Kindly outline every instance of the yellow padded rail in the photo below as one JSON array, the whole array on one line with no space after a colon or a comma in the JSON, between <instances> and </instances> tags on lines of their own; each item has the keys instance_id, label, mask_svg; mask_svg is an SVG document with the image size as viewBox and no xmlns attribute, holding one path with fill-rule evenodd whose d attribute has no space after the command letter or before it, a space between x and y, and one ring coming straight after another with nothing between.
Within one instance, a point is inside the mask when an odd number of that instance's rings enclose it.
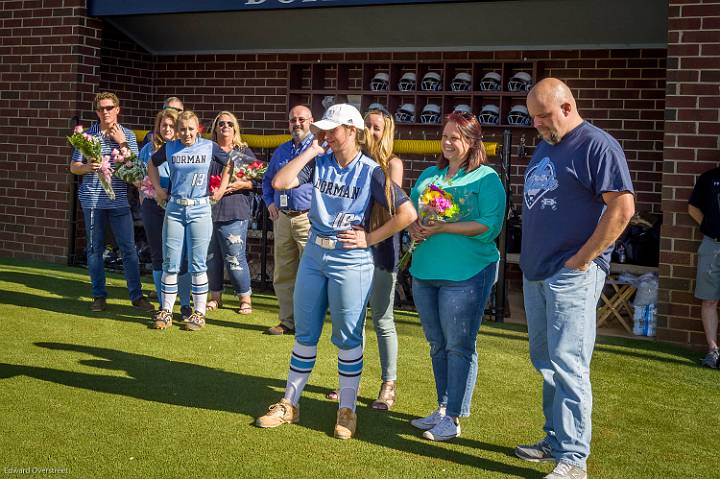
<instances>
[{"instance_id":1,"label":"yellow padded rail","mask_svg":"<svg viewBox=\"0 0 720 479\"><path fill-rule=\"evenodd\" d=\"M411 140L397 139L394 143L394 153L399 155L406 154L415 154L419 155L440 153L441 149L439 140ZM290 140L291 136L286 134L270 135L242 134L242 138L252 148L272 149ZM499 143L495 142L483 142L488 156L495 156L499 151ZM148 130L135 130L136 137L140 143L147 134Z\"/></svg>"}]
</instances>

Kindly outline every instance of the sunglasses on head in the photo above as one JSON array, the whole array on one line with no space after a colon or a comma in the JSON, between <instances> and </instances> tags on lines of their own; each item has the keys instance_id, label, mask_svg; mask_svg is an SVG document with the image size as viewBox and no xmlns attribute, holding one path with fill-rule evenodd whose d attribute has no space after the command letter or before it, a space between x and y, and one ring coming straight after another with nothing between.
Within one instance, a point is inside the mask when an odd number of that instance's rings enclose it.
<instances>
[{"instance_id":1,"label":"sunglasses on head","mask_svg":"<svg viewBox=\"0 0 720 479\"><path fill-rule=\"evenodd\" d=\"M224 121L220 120L222 121L218 121L217 126L221 128L225 127L234 128L234 123L230 121Z\"/></svg>"},{"instance_id":2,"label":"sunglasses on head","mask_svg":"<svg viewBox=\"0 0 720 479\"><path fill-rule=\"evenodd\" d=\"M115 106L117 105L113 105L109 106L99 106L97 107L97 111L110 111L117 107Z\"/></svg>"}]
</instances>

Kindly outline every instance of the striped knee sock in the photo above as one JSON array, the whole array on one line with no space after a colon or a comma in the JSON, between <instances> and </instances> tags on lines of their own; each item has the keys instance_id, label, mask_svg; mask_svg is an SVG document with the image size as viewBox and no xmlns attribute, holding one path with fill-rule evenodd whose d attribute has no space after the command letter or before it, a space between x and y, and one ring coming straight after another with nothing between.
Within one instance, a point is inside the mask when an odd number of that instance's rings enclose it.
<instances>
[{"instance_id":1,"label":"striped knee sock","mask_svg":"<svg viewBox=\"0 0 720 479\"><path fill-rule=\"evenodd\" d=\"M285 393L285 399L289 400L293 405L297 405L300 397L315 364L317 352L317 346L306 346L295 342L291 355L288 377Z\"/></svg>"},{"instance_id":2,"label":"striped knee sock","mask_svg":"<svg viewBox=\"0 0 720 479\"><path fill-rule=\"evenodd\" d=\"M356 400L358 393L363 365L363 346L358 346L348 350L338 350L338 357L339 389L339 408L349 408L355 412Z\"/></svg>"},{"instance_id":3,"label":"striped knee sock","mask_svg":"<svg viewBox=\"0 0 720 479\"><path fill-rule=\"evenodd\" d=\"M206 272L195 274L192 275L192 294L194 309L204 315L205 315L206 311L208 287L208 278Z\"/></svg>"},{"instance_id":4,"label":"striped knee sock","mask_svg":"<svg viewBox=\"0 0 720 479\"><path fill-rule=\"evenodd\" d=\"M172 312L177 295L178 290L177 281L177 274L164 272L161 279L162 301L162 309Z\"/></svg>"}]
</instances>

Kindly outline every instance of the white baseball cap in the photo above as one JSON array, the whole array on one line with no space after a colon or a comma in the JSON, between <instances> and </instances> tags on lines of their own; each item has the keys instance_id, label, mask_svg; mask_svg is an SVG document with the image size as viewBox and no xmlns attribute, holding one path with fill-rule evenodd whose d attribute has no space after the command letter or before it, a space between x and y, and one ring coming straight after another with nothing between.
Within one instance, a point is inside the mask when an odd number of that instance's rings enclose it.
<instances>
[{"instance_id":1,"label":"white baseball cap","mask_svg":"<svg viewBox=\"0 0 720 479\"><path fill-rule=\"evenodd\" d=\"M325 130L325 131L334 129L341 125L352 126L362 130L365 126L364 119L356 107L349 104L335 104L328 108L320 121L314 122L311 126L312 129Z\"/></svg>"}]
</instances>

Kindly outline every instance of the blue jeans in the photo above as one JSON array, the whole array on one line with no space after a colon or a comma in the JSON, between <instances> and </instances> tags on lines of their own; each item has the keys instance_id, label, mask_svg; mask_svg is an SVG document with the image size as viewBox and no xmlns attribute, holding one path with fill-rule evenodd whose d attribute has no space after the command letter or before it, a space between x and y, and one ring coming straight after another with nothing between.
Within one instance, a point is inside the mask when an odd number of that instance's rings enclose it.
<instances>
[{"instance_id":1,"label":"blue jeans","mask_svg":"<svg viewBox=\"0 0 720 479\"><path fill-rule=\"evenodd\" d=\"M124 275L126 279L130 299L134 301L142 297L139 268L139 262L134 240L134 229L132 217L129 206L124 208L102 209L83 209L87 243L86 247L88 268L91 280L93 297L107 297L106 282L103 255L105 249L104 234L106 224L108 222L122 255Z\"/></svg>"},{"instance_id":2,"label":"blue jeans","mask_svg":"<svg viewBox=\"0 0 720 479\"><path fill-rule=\"evenodd\" d=\"M187 248L190 259L190 265L189 269L192 274L207 272L206 260L208 248L212 233L212 222L209 204L201 205L183 206L172 202L168 202L165 215L162 234L163 242L163 272L179 274L183 258L183 248ZM187 245L185 245L185 239L187 239Z\"/></svg>"},{"instance_id":3,"label":"blue jeans","mask_svg":"<svg viewBox=\"0 0 720 479\"><path fill-rule=\"evenodd\" d=\"M235 220L224 222L215 222L207 260L209 286L210 292L218 292L223 290L224 266L227 268L236 296L247 296L252 293L250 273L246 255L246 243L249 220Z\"/></svg>"},{"instance_id":4,"label":"blue jeans","mask_svg":"<svg viewBox=\"0 0 720 479\"><path fill-rule=\"evenodd\" d=\"M382 381L395 381L397 377L398 338L394 320L394 312L395 286L397 273L387 271L381 268L375 267L372 288L369 303L372 310L372 319L377 338L380 360Z\"/></svg>"},{"instance_id":5,"label":"blue jeans","mask_svg":"<svg viewBox=\"0 0 720 479\"><path fill-rule=\"evenodd\" d=\"M469 416L471 402L477 376L477 363L476 340L486 304L493 286L497 280L498 262L489 265L468 280L461 281L413 279L413 297L429 347L436 386L438 405L446 407L446 414L453 417Z\"/></svg>"},{"instance_id":6,"label":"blue jeans","mask_svg":"<svg viewBox=\"0 0 720 479\"><path fill-rule=\"evenodd\" d=\"M539 281L523 280L524 302L528 326L530 357L533 365L543 376L543 412L545 417L544 432L554 458L585 469L590 449L591 433L592 394L590 379L590 363L596 335L596 308L605 280L605 273L593 262L587 271L572 270L565 267L549 278Z\"/></svg>"},{"instance_id":7,"label":"blue jeans","mask_svg":"<svg viewBox=\"0 0 720 479\"><path fill-rule=\"evenodd\" d=\"M332 343L340 349L351 349L363 345L363 332L365 312L373 277L374 265L371 249L324 249L309 240L301 257L294 292L294 313L296 332L296 341L302 345L311 346L318 344L326 313L329 306L332 326Z\"/></svg>"}]
</instances>

